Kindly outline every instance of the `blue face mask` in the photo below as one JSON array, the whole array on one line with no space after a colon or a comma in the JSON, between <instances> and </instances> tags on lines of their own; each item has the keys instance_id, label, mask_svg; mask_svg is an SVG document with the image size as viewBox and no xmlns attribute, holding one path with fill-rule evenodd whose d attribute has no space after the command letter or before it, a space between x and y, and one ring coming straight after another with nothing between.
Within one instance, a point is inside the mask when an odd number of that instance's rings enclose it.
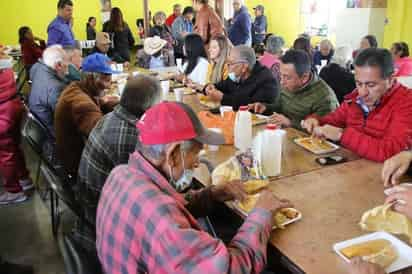
<instances>
[{"instance_id":1,"label":"blue face mask","mask_svg":"<svg viewBox=\"0 0 412 274\"><path fill-rule=\"evenodd\" d=\"M229 79L234 82L237 83L241 82L240 81L240 77L236 76L237 75L233 72L230 72L228 75Z\"/></svg>"}]
</instances>

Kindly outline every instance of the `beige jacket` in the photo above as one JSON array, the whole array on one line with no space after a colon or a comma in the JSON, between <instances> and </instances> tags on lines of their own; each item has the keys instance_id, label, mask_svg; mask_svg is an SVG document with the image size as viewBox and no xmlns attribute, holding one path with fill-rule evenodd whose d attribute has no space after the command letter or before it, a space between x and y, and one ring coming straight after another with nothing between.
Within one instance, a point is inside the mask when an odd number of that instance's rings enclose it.
<instances>
[{"instance_id":1,"label":"beige jacket","mask_svg":"<svg viewBox=\"0 0 412 274\"><path fill-rule=\"evenodd\" d=\"M196 19L196 23L194 27L194 32L200 35L205 44L208 44L211 38L215 36L224 34L224 27L220 18L213 9L213 8L208 5L204 5L197 14Z\"/></svg>"}]
</instances>

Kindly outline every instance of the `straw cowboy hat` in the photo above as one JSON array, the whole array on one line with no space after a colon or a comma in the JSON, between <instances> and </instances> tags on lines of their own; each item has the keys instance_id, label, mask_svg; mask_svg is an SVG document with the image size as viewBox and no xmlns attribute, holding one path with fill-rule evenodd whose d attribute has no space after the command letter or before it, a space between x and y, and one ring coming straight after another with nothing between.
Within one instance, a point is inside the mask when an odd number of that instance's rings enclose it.
<instances>
[{"instance_id":1,"label":"straw cowboy hat","mask_svg":"<svg viewBox=\"0 0 412 274\"><path fill-rule=\"evenodd\" d=\"M160 51L167 43L167 41L162 39L158 36L153 36L155 37L150 37L145 39L144 42L144 52L149 55L153 55Z\"/></svg>"}]
</instances>

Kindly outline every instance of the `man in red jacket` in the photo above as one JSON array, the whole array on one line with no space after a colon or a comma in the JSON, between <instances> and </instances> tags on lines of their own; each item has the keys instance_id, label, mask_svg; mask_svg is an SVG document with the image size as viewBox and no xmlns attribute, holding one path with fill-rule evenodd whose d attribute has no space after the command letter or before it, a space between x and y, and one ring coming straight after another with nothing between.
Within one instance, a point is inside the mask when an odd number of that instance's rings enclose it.
<instances>
[{"instance_id":1,"label":"man in red jacket","mask_svg":"<svg viewBox=\"0 0 412 274\"><path fill-rule=\"evenodd\" d=\"M0 177L2 177L5 191L0 194L0 205L24 202L27 198L23 191L34 187L29 176L22 153L19 146L20 142L20 124L24 111L20 98L16 95L16 87L13 70L0 59Z\"/></svg>"},{"instance_id":2,"label":"man in red jacket","mask_svg":"<svg viewBox=\"0 0 412 274\"><path fill-rule=\"evenodd\" d=\"M396 82L392 75L394 71L393 61L390 52L385 49L370 48L362 51L355 60L355 76L357 88L345 97L343 104L335 111L323 117L310 117L302 123L303 128L317 136L341 143L345 147L363 157L372 161L382 162L394 155L410 147L412 138L412 91Z\"/></svg>"}]
</instances>

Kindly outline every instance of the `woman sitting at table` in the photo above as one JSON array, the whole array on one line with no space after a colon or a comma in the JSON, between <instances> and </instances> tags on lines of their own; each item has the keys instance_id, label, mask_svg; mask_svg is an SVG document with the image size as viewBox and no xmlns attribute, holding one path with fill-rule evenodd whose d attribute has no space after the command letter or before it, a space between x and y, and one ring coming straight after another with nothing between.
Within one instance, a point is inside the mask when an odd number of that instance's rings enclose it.
<instances>
[{"instance_id":1,"label":"woman sitting at table","mask_svg":"<svg viewBox=\"0 0 412 274\"><path fill-rule=\"evenodd\" d=\"M394 60L395 70L394 77L408 76L412 76L412 60L409 56L409 48L407 43L403 42L398 42L393 44L391 50L392 56Z\"/></svg>"},{"instance_id":2,"label":"woman sitting at table","mask_svg":"<svg viewBox=\"0 0 412 274\"><path fill-rule=\"evenodd\" d=\"M208 73L207 78L208 82L214 84L227 79L228 75L228 70L227 59L229 54L230 48L229 42L227 38L223 35L219 35L211 39L209 46L209 59L210 63L208 69Z\"/></svg>"},{"instance_id":3,"label":"woman sitting at table","mask_svg":"<svg viewBox=\"0 0 412 274\"><path fill-rule=\"evenodd\" d=\"M136 61L136 65L143 68L148 69L155 69L167 67L174 66L174 57L172 53L167 49L166 44L167 46L167 41L162 39L157 36L153 37L149 37L144 40L144 48L139 50L137 53Z\"/></svg>"},{"instance_id":4,"label":"woman sitting at table","mask_svg":"<svg viewBox=\"0 0 412 274\"><path fill-rule=\"evenodd\" d=\"M166 18L166 14L163 12L156 12L153 17L153 21L154 25L150 30L149 35L151 37L158 36L162 39L167 41L167 48L172 51L173 51L174 40L173 37L171 29L165 24Z\"/></svg>"},{"instance_id":5,"label":"woman sitting at table","mask_svg":"<svg viewBox=\"0 0 412 274\"><path fill-rule=\"evenodd\" d=\"M204 86L208 80L207 78L209 63L207 59L207 54L202 40L199 34L190 34L186 36L183 49L186 60L187 60L183 66L183 74L173 76L176 80L184 82L189 85L196 84Z\"/></svg>"},{"instance_id":6,"label":"woman sitting at table","mask_svg":"<svg viewBox=\"0 0 412 274\"><path fill-rule=\"evenodd\" d=\"M22 54L23 62L28 73L31 67L31 66L35 64L38 60L38 59L42 57L43 52L46 47L45 41L39 38L34 36L31 29L26 26L24 26L19 29L19 42L21 46L21 50ZM35 42L38 40L39 44Z\"/></svg>"}]
</instances>

